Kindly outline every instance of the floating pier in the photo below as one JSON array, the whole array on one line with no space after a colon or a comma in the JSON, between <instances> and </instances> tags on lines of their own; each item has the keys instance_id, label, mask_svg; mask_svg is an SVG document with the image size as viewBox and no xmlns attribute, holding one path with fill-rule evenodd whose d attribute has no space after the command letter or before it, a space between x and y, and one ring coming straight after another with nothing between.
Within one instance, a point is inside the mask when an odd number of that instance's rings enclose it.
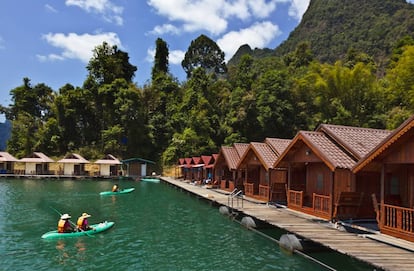
<instances>
[{"instance_id":1,"label":"floating pier","mask_svg":"<svg viewBox=\"0 0 414 271\"><path fill-rule=\"evenodd\" d=\"M161 177L161 180L195 195L215 203L229 208L229 214L233 210L265 222L295 235L300 239L304 239L314 242L332 250L359 260L382 270L399 271L410 271L414 270L414 244L410 242L382 234L378 232L366 233L348 232L339 224L334 224L328 221L312 216L301 213L285 208L277 208L262 202L247 199L241 200L228 194L222 193L214 189L207 189L201 186L195 185L168 177Z\"/></svg>"}]
</instances>

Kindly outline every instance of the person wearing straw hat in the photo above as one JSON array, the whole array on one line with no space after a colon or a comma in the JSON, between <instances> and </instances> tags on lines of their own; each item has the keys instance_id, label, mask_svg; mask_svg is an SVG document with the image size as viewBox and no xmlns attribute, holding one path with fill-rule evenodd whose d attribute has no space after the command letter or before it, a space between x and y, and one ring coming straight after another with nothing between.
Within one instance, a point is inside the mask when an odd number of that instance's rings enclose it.
<instances>
[{"instance_id":1,"label":"person wearing straw hat","mask_svg":"<svg viewBox=\"0 0 414 271\"><path fill-rule=\"evenodd\" d=\"M77 229L81 231L86 231L91 229L91 227L89 227L88 218L92 216L87 213L84 213L78 218L77 223Z\"/></svg>"},{"instance_id":2,"label":"person wearing straw hat","mask_svg":"<svg viewBox=\"0 0 414 271\"><path fill-rule=\"evenodd\" d=\"M66 213L62 215L61 215L60 219L58 223L58 233L64 233L73 232L74 230L74 229L71 224L69 219L72 217L68 214Z\"/></svg>"}]
</instances>

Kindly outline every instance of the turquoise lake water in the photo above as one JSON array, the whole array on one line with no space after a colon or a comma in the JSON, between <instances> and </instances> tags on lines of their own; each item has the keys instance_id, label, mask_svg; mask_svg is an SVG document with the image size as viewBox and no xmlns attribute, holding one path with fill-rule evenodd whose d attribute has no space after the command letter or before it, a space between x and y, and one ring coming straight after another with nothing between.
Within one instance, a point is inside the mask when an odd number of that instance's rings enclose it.
<instances>
[{"instance_id":1,"label":"turquoise lake water","mask_svg":"<svg viewBox=\"0 0 414 271\"><path fill-rule=\"evenodd\" d=\"M120 181L121 188L135 187L135 192L114 196L100 196L98 192L110 190L114 182L105 180L64 180L0 179L0 270L281 270L285 271L296 270L328 270L315 263L295 254L291 255L282 251L276 243L244 227L220 213L217 206L163 183ZM40 238L43 233L56 229L59 217L58 213L71 213L73 222L82 212L87 212L93 216L89 220L90 224L106 221L115 221L114 227L102 234L72 238L45 240ZM347 257L330 252L318 252L315 257L335 266L336 270L374 270L373 268ZM267 233L275 238L283 232L266 228Z\"/></svg>"}]
</instances>

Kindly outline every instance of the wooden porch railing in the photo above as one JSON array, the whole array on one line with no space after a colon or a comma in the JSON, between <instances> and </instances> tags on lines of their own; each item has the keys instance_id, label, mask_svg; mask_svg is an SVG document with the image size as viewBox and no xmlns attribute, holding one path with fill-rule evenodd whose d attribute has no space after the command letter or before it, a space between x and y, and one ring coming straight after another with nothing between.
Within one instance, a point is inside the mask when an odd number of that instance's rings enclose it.
<instances>
[{"instance_id":1,"label":"wooden porch railing","mask_svg":"<svg viewBox=\"0 0 414 271\"><path fill-rule=\"evenodd\" d=\"M326 195L322 195L314 193L313 194L313 206L312 204L315 213L320 213L325 215L329 215L331 210L331 206L330 201L331 203L331 197Z\"/></svg>"},{"instance_id":2,"label":"wooden porch railing","mask_svg":"<svg viewBox=\"0 0 414 271\"><path fill-rule=\"evenodd\" d=\"M253 196L254 194L254 184L252 183L246 183L248 182L244 183L244 188L245 192L244 190L245 195L249 196Z\"/></svg>"},{"instance_id":3,"label":"wooden porch railing","mask_svg":"<svg viewBox=\"0 0 414 271\"><path fill-rule=\"evenodd\" d=\"M406 234L410 234L414 233L414 209L406 208L387 204L383 204L382 209L380 221L381 221L382 227L386 228Z\"/></svg>"},{"instance_id":4,"label":"wooden porch railing","mask_svg":"<svg viewBox=\"0 0 414 271\"><path fill-rule=\"evenodd\" d=\"M267 201L269 200L269 186L261 185L259 185L259 195L260 199Z\"/></svg>"},{"instance_id":5,"label":"wooden porch railing","mask_svg":"<svg viewBox=\"0 0 414 271\"><path fill-rule=\"evenodd\" d=\"M301 208L303 205L303 191L288 190L288 205L292 207L297 207Z\"/></svg>"}]
</instances>

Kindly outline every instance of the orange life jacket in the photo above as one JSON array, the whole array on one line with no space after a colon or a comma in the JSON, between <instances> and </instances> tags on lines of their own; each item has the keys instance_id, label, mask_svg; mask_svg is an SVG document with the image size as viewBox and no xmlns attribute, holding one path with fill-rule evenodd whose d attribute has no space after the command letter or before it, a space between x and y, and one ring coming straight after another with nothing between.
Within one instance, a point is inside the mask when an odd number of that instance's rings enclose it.
<instances>
[{"instance_id":1,"label":"orange life jacket","mask_svg":"<svg viewBox=\"0 0 414 271\"><path fill-rule=\"evenodd\" d=\"M69 226L69 221L60 219L58 223L58 233L63 233L69 231L70 225Z\"/></svg>"},{"instance_id":2,"label":"orange life jacket","mask_svg":"<svg viewBox=\"0 0 414 271\"><path fill-rule=\"evenodd\" d=\"M84 229L84 217L82 216L78 218L77 223L78 228Z\"/></svg>"}]
</instances>

